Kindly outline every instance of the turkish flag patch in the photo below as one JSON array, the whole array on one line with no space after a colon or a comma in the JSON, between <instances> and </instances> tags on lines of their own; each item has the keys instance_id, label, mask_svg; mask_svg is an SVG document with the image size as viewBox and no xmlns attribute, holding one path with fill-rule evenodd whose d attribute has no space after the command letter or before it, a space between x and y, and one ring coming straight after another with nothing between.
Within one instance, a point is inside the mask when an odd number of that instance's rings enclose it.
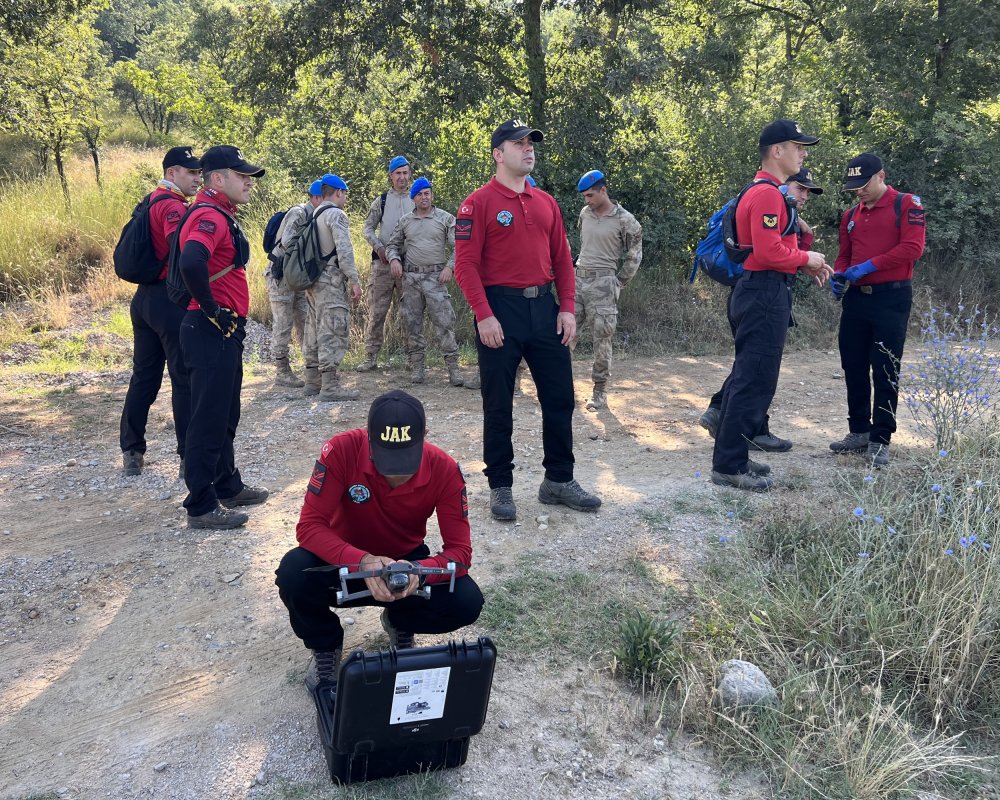
<instances>
[{"instance_id":1,"label":"turkish flag patch","mask_svg":"<svg viewBox=\"0 0 1000 800\"><path fill-rule=\"evenodd\" d=\"M763 214L763 227L766 229L776 229L778 225L778 215L774 214Z\"/></svg>"},{"instance_id":2,"label":"turkish flag patch","mask_svg":"<svg viewBox=\"0 0 1000 800\"><path fill-rule=\"evenodd\" d=\"M327 466L317 460L314 467L307 487L310 492L319 495L325 480L325 474L327 470Z\"/></svg>"},{"instance_id":3,"label":"turkish flag patch","mask_svg":"<svg viewBox=\"0 0 1000 800\"><path fill-rule=\"evenodd\" d=\"M907 213L907 223L908 225L925 227L925 213L923 209L919 208L910 208Z\"/></svg>"},{"instance_id":4,"label":"turkish flag patch","mask_svg":"<svg viewBox=\"0 0 1000 800\"><path fill-rule=\"evenodd\" d=\"M217 226L215 222L207 219L203 219L198 221L196 228L196 231L214 235L217 229Z\"/></svg>"},{"instance_id":5,"label":"turkish flag patch","mask_svg":"<svg viewBox=\"0 0 1000 800\"><path fill-rule=\"evenodd\" d=\"M470 240L472 235L473 225L473 221L470 219L456 219L455 234L455 240Z\"/></svg>"}]
</instances>

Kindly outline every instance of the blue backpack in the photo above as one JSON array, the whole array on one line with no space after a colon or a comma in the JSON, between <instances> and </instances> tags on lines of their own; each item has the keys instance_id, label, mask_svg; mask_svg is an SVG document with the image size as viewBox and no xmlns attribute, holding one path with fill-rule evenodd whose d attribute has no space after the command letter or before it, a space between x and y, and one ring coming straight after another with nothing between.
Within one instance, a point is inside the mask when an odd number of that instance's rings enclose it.
<instances>
[{"instance_id":1,"label":"blue backpack","mask_svg":"<svg viewBox=\"0 0 1000 800\"><path fill-rule=\"evenodd\" d=\"M735 216L738 203L749 189L764 182L782 190L780 185L768 179L760 179L753 181L742 188L738 195L729 201L709 218L706 236L700 240L697 246L689 282L693 283L699 270L715 281L730 287L735 286L743 272L743 263L752 251L752 247L740 247L736 231ZM786 204L790 221L781 235L786 235L796 229L798 221L795 200L785 195Z\"/></svg>"}]
</instances>

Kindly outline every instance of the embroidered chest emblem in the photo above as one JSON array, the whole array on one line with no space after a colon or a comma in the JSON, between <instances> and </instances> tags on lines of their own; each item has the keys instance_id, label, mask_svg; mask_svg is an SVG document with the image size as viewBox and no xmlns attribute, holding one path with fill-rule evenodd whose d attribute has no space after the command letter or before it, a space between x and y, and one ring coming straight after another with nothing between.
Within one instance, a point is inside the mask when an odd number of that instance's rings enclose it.
<instances>
[{"instance_id":1,"label":"embroidered chest emblem","mask_svg":"<svg viewBox=\"0 0 1000 800\"><path fill-rule=\"evenodd\" d=\"M856 221L852 220L848 222L847 228L847 232L850 233L852 232L855 226L855 222Z\"/></svg>"},{"instance_id":2,"label":"embroidered chest emblem","mask_svg":"<svg viewBox=\"0 0 1000 800\"><path fill-rule=\"evenodd\" d=\"M504 227L508 227L512 224L513 216L511 212L507 210L503 210L498 213L496 219L499 224Z\"/></svg>"},{"instance_id":3,"label":"embroidered chest emblem","mask_svg":"<svg viewBox=\"0 0 1000 800\"><path fill-rule=\"evenodd\" d=\"M348 488L348 494L351 501L357 504L362 504L368 501L371 497L371 493L368 487L362 484L354 484Z\"/></svg>"}]
</instances>

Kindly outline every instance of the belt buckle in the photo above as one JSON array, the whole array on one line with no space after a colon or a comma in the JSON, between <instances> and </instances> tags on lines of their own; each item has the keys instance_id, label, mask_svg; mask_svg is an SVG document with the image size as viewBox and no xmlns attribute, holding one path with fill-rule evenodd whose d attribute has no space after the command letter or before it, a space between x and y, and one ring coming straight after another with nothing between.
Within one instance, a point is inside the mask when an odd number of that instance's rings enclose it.
<instances>
[{"instance_id":1,"label":"belt buckle","mask_svg":"<svg viewBox=\"0 0 1000 800\"><path fill-rule=\"evenodd\" d=\"M873 293L873 289L871 285L865 285L858 287L863 294L867 294L869 295Z\"/></svg>"},{"instance_id":2,"label":"belt buckle","mask_svg":"<svg viewBox=\"0 0 1000 800\"><path fill-rule=\"evenodd\" d=\"M539 297L539 286L531 286L523 289L523 297L531 299Z\"/></svg>"}]
</instances>

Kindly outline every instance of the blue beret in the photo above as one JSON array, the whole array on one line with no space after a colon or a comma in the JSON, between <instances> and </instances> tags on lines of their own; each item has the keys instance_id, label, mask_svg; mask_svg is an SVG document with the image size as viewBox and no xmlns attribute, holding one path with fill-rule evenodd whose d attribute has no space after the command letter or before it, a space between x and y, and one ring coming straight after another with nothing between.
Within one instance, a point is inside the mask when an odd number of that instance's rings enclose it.
<instances>
[{"instance_id":1,"label":"blue beret","mask_svg":"<svg viewBox=\"0 0 1000 800\"><path fill-rule=\"evenodd\" d=\"M591 170L584 174L580 179L577 186L578 192L584 192L591 188L598 182L605 179L604 174L598 170Z\"/></svg>"},{"instance_id":2,"label":"blue beret","mask_svg":"<svg viewBox=\"0 0 1000 800\"><path fill-rule=\"evenodd\" d=\"M309 189L309 194L312 196L320 196L322 193L322 182L319 178L310 184Z\"/></svg>"},{"instance_id":3,"label":"blue beret","mask_svg":"<svg viewBox=\"0 0 1000 800\"><path fill-rule=\"evenodd\" d=\"M390 173L404 166L408 166L410 162L402 155L398 155L389 162L388 171Z\"/></svg>"},{"instance_id":4,"label":"blue beret","mask_svg":"<svg viewBox=\"0 0 1000 800\"><path fill-rule=\"evenodd\" d=\"M431 188L431 182L425 177L419 177L413 184L410 190L410 198L413 199L420 192L424 189Z\"/></svg>"},{"instance_id":5,"label":"blue beret","mask_svg":"<svg viewBox=\"0 0 1000 800\"><path fill-rule=\"evenodd\" d=\"M527 175L526 178L526 182L532 187L536 187L537 185L536 181L535 181L531 175Z\"/></svg>"},{"instance_id":6,"label":"blue beret","mask_svg":"<svg viewBox=\"0 0 1000 800\"><path fill-rule=\"evenodd\" d=\"M340 189L345 191L348 190L348 185L341 177L335 174L326 173L320 180L321 186L329 186L336 189Z\"/></svg>"}]
</instances>

